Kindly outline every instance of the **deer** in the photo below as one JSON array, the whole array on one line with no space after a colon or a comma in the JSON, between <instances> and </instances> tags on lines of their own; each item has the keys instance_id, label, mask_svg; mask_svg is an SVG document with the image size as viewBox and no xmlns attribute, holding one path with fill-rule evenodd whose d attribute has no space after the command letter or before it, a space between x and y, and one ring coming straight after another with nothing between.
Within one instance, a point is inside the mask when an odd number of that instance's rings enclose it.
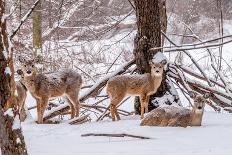
<instances>
[{"instance_id":1,"label":"deer","mask_svg":"<svg viewBox=\"0 0 232 155\"><path fill-rule=\"evenodd\" d=\"M68 99L71 111L71 119L79 116L80 107L79 96L79 92L81 88L82 83L82 79L80 74L72 70L66 69L68 70L63 70L51 73L44 74L42 73L38 73L35 66L38 62L38 60L34 59L30 60L26 60L22 58L19 58L21 65L20 69L16 72L21 76L20 80L27 89L35 99L37 104L37 112L38 118L37 123L42 125L43 121L43 117L45 110L47 107L49 99L50 99L62 96L66 97Z\"/></svg>"},{"instance_id":2,"label":"deer","mask_svg":"<svg viewBox=\"0 0 232 155\"><path fill-rule=\"evenodd\" d=\"M179 127L196 126L201 126L204 112L205 103L207 102L208 94L204 94L206 95L197 95L193 97L194 103L192 107L192 110L178 106L168 105L170 106L159 107L150 112L141 122L140 126L170 126L174 127L181 126Z\"/></svg>"},{"instance_id":3,"label":"deer","mask_svg":"<svg viewBox=\"0 0 232 155\"><path fill-rule=\"evenodd\" d=\"M23 82L17 81L15 84L17 92L16 98L18 109L19 114L21 122L22 121L24 121L26 117L25 109L24 108L25 102L27 95L27 88L21 83Z\"/></svg>"},{"instance_id":4,"label":"deer","mask_svg":"<svg viewBox=\"0 0 232 155\"><path fill-rule=\"evenodd\" d=\"M155 63L151 60L150 59L149 64L149 65L151 69L151 73L140 74L128 75L119 75L112 78L108 80L107 84L106 89L111 101L110 102L110 111L112 119L112 121L119 120L120 120L120 117L117 111L117 106L123 99L126 95L132 96L139 96L140 100L141 108L141 119L145 118L144 117L144 112L147 113L148 111L149 96L156 93L158 88L160 87L162 81L164 69L164 65L168 61L164 60L159 63Z\"/></svg>"}]
</instances>

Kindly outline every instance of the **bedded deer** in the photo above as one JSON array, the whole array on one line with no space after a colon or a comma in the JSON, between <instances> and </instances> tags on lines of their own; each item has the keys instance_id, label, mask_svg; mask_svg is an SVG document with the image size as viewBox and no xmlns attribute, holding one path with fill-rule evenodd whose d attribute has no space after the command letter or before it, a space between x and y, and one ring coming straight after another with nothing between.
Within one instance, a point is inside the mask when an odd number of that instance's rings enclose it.
<instances>
[{"instance_id":1,"label":"bedded deer","mask_svg":"<svg viewBox=\"0 0 232 155\"><path fill-rule=\"evenodd\" d=\"M37 60L27 60L20 58L21 65L21 69L17 71L20 76L21 74L21 81L34 98L36 99L37 105L38 123L43 123L43 116L46 108L48 104L48 100L55 97L64 96L68 98L71 109L71 118L80 116L79 115L79 108L80 110L79 104L80 106L78 97L82 82L82 78L81 78L80 74L77 73L71 70L66 70L52 73L46 74L37 73L35 65L36 61Z\"/></svg>"},{"instance_id":2,"label":"bedded deer","mask_svg":"<svg viewBox=\"0 0 232 155\"><path fill-rule=\"evenodd\" d=\"M208 97L207 95L201 96L203 95L195 95L197 96L192 99L194 99L194 103L192 109L192 110L177 106L170 106L160 107L150 112L142 121L140 125L143 126L179 126L183 127L192 126L201 126L203 114L204 112L205 103L207 102L206 98Z\"/></svg>"},{"instance_id":3,"label":"bedded deer","mask_svg":"<svg viewBox=\"0 0 232 155\"><path fill-rule=\"evenodd\" d=\"M160 63L155 63L151 61L149 62L151 69L151 73L147 73L139 75L122 75L116 76L110 79L107 83L107 92L110 97L111 100L110 105L110 109L112 120L115 121L115 117L117 117L117 120L121 120L120 119L119 115L117 111L117 106L123 99L126 95L134 95L139 96L140 100L141 108L141 118L145 117L144 116L144 109L146 114L148 111L149 96L155 93L161 84L164 67L165 63L166 65L166 60L164 60Z\"/></svg>"}]
</instances>

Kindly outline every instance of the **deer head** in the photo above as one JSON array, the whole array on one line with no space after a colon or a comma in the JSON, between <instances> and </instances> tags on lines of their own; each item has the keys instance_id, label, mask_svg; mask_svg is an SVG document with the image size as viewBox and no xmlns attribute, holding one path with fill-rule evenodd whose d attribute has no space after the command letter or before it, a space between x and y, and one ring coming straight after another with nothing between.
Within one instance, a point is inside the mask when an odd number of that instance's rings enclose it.
<instances>
[{"instance_id":1,"label":"deer head","mask_svg":"<svg viewBox=\"0 0 232 155\"><path fill-rule=\"evenodd\" d=\"M207 94L203 95L204 96L200 95L196 95L193 99L194 99L194 103L193 108L196 112L200 112L199 113L204 111L204 108L207 101L207 98L210 96Z\"/></svg>"},{"instance_id":2,"label":"deer head","mask_svg":"<svg viewBox=\"0 0 232 155\"><path fill-rule=\"evenodd\" d=\"M19 60L21 64L21 68L20 66L21 69L19 69L18 68L17 73L23 77L31 76L32 75L36 73L36 69L35 65L38 61L37 59L27 60L21 57L20 56Z\"/></svg>"},{"instance_id":3,"label":"deer head","mask_svg":"<svg viewBox=\"0 0 232 155\"><path fill-rule=\"evenodd\" d=\"M152 61L149 62L149 64L151 68L151 74L154 76L159 77L163 75L164 67L165 63L166 65L166 60L164 60L159 63L155 63Z\"/></svg>"}]
</instances>

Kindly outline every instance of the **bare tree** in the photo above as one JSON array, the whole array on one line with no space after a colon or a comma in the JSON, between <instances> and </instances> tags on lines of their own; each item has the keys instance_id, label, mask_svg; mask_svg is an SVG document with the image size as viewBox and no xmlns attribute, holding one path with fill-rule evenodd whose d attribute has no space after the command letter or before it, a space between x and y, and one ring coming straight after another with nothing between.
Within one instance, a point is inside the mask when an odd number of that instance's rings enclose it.
<instances>
[{"instance_id":1,"label":"bare tree","mask_svg":"<svg viewBox=\"0 0 232 155\"><path fill-rule=\"evenodd\" d=\"M12 73L13 69L12 58L12 54L11 47L9 47L8 38L8 36L6 30L6 25L4 12L5 6L5 1L0 1L0 25L1 29L0 34L1 38L0 39L0 143L1 151L2 155L27 155L27 152L25 144L20 125L19 117L16 112L13 111L13 107L9 109L6 109L5 113L4 111L4 107L8 107L5 105L16 105L14 97L14 77L13 79L14 74Z\"/></svg>"}]
</instances>

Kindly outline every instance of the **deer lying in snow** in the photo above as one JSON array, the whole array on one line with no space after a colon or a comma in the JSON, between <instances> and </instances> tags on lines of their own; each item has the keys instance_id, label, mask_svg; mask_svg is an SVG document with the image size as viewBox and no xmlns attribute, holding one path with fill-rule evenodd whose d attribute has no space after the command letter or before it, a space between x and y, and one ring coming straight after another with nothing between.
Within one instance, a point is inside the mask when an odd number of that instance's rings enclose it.
<instances>
[{"instance_id":1,"label":"deer lying in snow","mask_svg":"<svg viewBox=\"0 0 232 155\"><path fill-rule=\"evenodd\" d=\"M26 116L25 110L24 107L25 102L27 94L27 88L19 81L15 83L17 92L16 98L17 100L17 104L19 108L19 112L20 120L23 121L25 120Z\"/></svg>"},{"instance_id":2,"label":"deer lying in snow","mask_svg":"<svg viewBox=\"0 0 232 155\"><path fill-rule=\"evenodd\" d=\"M43 123L43 116L46 108L48 104L48 100L55 97L62 96L66 96L68 99L70 104L71 110L71 119L75 116L79 116L79 101L78 97L82 82L82 78L81 78L80 74L77 73L71 70L67 70L48 74L41 74L36 72L35 64L35 60L25 61L27 60L21 59L20 58L21 66L21 70L17 71L20 76L21 74L21 81L34 98L36 99L37 105L38 123Z\"/></svg>"},{"instance_id":3,"label":"deer lying in snow","mask_svg":"<svg viewBox=\"0 0 232 155\"><path fill-rule=\"evenodd\" d=\"M110 97L111 101L110 105L110 109L112 120L115 121L115 116L119 121L120 119L119 115L117 111L117 106L123 99L126 95L137 95L140 97L141 109L141 118L145 117L144 116L144 109L146 113L148 112L148 108L149 96L155 93L159 87L162 81L162 77L164 68L165 63L166 65L166 60L164 60L160 63L154 63L150 60L151 73L147 73L140 75L122 75L116 76L110 79L107 84L107 92Z\"/></svg>"},{"instance_id":4,"label":"deer lying in snow","mask_svg":"<svg viewBox=\"0 0 232 155\"><path fill-rule=\"evenodd\" d=\"M192 110L181 107L174 106L170 106L160 107L150 112L142 121L140 125L143 126L179 126L183 127L192 126L201 126L204 109L206 101L206 96L197 95L197 96L193 98L194 100L194 104L192 108Z\"/></svg>"}]
</instances>

